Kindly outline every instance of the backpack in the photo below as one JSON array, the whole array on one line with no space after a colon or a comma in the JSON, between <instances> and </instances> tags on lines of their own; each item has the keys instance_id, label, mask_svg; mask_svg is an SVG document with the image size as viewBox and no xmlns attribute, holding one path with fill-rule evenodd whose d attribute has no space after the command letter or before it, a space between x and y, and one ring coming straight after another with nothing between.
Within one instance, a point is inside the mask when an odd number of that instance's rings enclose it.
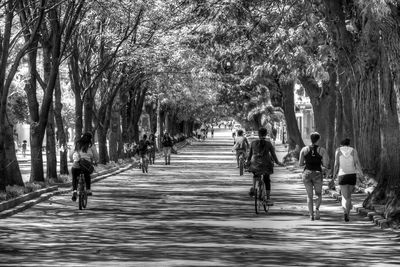
<instances>
[{"instance_id":1,"label":"backpack","mask_svg":"<svg viewBox=\"0 0 400 267\"><path fill-rule=\"evenodd\" d=\"M309 152L304 156L306 165L304 169L316 171L321 171L322 160L322 156L318 153L318 146L314 145L316 146L309 146Z\"/></svg>"}]
</instances>

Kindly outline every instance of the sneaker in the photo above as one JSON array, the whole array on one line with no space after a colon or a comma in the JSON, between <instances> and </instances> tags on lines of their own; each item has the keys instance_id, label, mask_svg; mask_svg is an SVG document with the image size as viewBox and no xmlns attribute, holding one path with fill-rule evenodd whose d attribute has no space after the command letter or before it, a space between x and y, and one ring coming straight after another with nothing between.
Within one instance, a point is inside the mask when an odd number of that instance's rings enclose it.
<instances>
[{"instance_id":1,"label":"sneaker","mask_svg":"<svg viewBox=\"0 0 400 267\"><path fill-rule=\"evenodd\" d=\"M254 195L254 189L255 188L251 187L249 193L249 194L252 198Z\"/></svg>"},{"instance_id":2,"label":"sneaker","mask_svg":"<svg viewBox=\"0 0 400 267\"><path fill-rule=\"evenodd\" d=\"M77 197L77 193L78 192L74 191L71 199L72 201L76 201Z\"/></svg>"},{"instance_id":3,"label":"sneaker","mask_svg":"<svg viewBox=\"0 0 400 267\"><path fill-rule=\"evenodd\" d=\"M320 213L318 209L316 209L315 219L318 220L320 220Z\"/></svg>"},{"instance_id":4,"label":"sneaker","mask_svg":"<svg viewBox=\"0 0 400 267\"><path fill-rule=\"evenodd\" d=\"M88 196L92 196L93 195L91 190L87 190L87 194Z\"/></svg>"}]
</instances>

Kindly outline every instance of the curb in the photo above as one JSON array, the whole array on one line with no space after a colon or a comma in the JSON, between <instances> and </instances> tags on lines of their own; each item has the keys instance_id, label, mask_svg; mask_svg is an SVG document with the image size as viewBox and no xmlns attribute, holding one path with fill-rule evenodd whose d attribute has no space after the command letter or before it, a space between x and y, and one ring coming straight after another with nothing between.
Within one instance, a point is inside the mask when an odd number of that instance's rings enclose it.
<instances>
[{"instance_id":1,"label":"curb","mask_svg":"<svg viewBox=\"0 0 400 267\"><path fill-rule=\"evenodd\" d=\"M361 203L353 206L352 210L358 214L369 218L374 224L378 226L382 229L392 229L390 226L389 221L384 217L384 213L382 209L381 205L377 205L373 210L362 207ZM337 191L329 189L324 189L324 193L331 196L331 197L335 199L339 202L341 202L341 196Z\"/></svg>"},{"instance_id":2,"label":"curb","mask_svg":"<svg viewBox=\"0 0 400 267\"><path fill-rule=\"evenodd\" d=\"M384 217L384 207L381 205L376 205L373 210L362 207L362 204L354 204L352 210L356 213L362 216L367 217L376 225L382 229L386 230L384 229L395 231L391 226L389 221ZM336 201L340 203L342 197L340 193L334 190L328 188L323 189L324 194L331 196L331 198L336 199ZM288 166L285 168L294 173L301 173L302 170L292 165ZM366 196L367 192L361 188L361 193Z\"/></svg>"},{"instance_id":3,"label":"curb","mask_svg":"<svg viewBox=\"0 0 400 267\"><path fill-rule=\"evenodd\" d=\"M71 192L71 189L67 189L59 190L59 188L70 187L71 183L66 184L53 186L20 196L20 197L10 200L0 204L0 219L8 217L25 210L33 206L38 203L45 201L52 197L56 195L66 194ZM111 168L100 173L96 173L96 174L92 176L92 183L100 181L108 177L125 171L133 167L130 163L129 165L121 168L115 167Z\"/></svg>"}]
</instances>

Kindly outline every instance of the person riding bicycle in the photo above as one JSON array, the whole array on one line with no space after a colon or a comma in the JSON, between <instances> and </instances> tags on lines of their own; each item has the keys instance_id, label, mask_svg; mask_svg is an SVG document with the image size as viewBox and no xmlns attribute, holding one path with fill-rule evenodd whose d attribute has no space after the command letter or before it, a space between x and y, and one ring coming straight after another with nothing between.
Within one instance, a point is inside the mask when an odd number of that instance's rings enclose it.
<instances>
[{"instance_id":1,"label":"person riding bicycle","mask_svg":"<svg viewBox=\"0 0 400 267\"><path fill-rule=\"evenodd\" d=\"M234 148L233 146L233 150L236 150L236 156L237 164L237 168L239 168L239 161L240 155L243 155L243 157L246 157L246 153L248 146L249 148L249 143L246 137L243 136L244 132L240 129L237 133L238 135L236 138Z\"/></svg>"},{"instance_id":2,"label":"person riding bicycle","mask_svg":"<svg viewBox=\"0 0 400 267\"><path fill-rule=\"evenodd\" d=\"M84 159L95 164L98 160L98 154L92 142L92 134L88 132L83 134L81 138L76 142L75 149L74 153L70 155L70 159L74 162L71 168L72 178L72 191L73 189L72 201L76 201L77 197L78 176L82 173L84 174L85 181L88 195L92 195L91 186L91 177L89 173L80 167L79 162L80 159Z\"/></svg>"},{"instance_id":3,"label":"person riding bicycle","mask_svg":"<svg viewBox=\"0 0 400 267\"><path fill-rule=\"evenodd\" d=\"M271 205L273 204L270 199L271 183L270 176L273 172L273 161L280 166L284 166L277 158L274 147L270 142L266 140L267 132L267 128L260 128L258 132L259 138L251 143L250 148L249 154L247 160L247 164L249 167L249 171L253 173L253 186L250 190L250 196L254 195L254 189L256 180L263 176L263 180L265 184L267 200L267 204Z\"/></svg>"}]
</instances>

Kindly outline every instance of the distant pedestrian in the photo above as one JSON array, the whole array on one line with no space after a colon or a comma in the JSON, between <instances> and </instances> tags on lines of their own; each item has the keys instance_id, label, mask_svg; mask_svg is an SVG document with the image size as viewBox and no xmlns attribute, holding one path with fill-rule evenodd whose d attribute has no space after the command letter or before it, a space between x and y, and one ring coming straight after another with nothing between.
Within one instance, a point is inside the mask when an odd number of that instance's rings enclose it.
<instances>
[{"instance_id":1,"label":"distant pedestrian","mask_svg":"<svg viewBox=\"0 0 400 267\"><path fill-rule=\"evenodd\" d=\"M317 144L320 139L319 133L313 132L310 137L312 144L303 148L300 152L299 166L305 166L304 170L302 174L302 179L306 189L307 193L307 198L308 208L311 220L320 220L320 213L319 209L321 204L322 198L322 181L323 183L322 167L328 168L329 161L328 155L326 151L323 147L319 147ZM313 191L314 191L317 198L315 205L315 218L314 215Z\"/></svg>"},{"instance_id":2,"label":"distant pedestrian","mask_svg":"<svg viewBox=\"0 0 400 267\"><path fill-rule=\"evenodd\" d=\"M27 143L27 142L28 141L24 140L23 139L22 150L23 157L26 157Z\"/></svg>"},{"instance_id":3,"label":"distant pedestrian","mask_svg":"<svg viewBox=\"0 0 400 267\"><path fill-rule=\"evenodd\" d=\"M150 164L154 164L155 162L156 143L155 136L154 134L150 134L149 139L149 152L148 150L149 156L149 162Z\"/></svg>"},{"instance_id":4,"label":"distant pedestrian","mask_svg":"<svg viewBox=\"0 0 400 267\"><path fill-rule=\"evenodd\" d=\"M163 149L165 161L165 165L170 165L171 153L171 149L173 145L173 141L168 132L165 132L163 137L162 140Z\"/></svg>"},{"instance_id":5,"label":"distant pedestrian","mask_svg":"<svg viewBox=\"0 0 400 267\"><path fill-rule=\"evenodd\" d=\"M363 173L357 152L354 148L350 147L350 138L346 138L341 142L341 146L336 150L335 155L335 162L333 175L338 178L338 183L340 187L341 191L342 199L342 205L344 213L344 219L346 222L349 221L349 214L352 207L351 199L351 195L354 188L356 184L357 178L357 173L363 176Z\"/></svg>"}]
</instances>

